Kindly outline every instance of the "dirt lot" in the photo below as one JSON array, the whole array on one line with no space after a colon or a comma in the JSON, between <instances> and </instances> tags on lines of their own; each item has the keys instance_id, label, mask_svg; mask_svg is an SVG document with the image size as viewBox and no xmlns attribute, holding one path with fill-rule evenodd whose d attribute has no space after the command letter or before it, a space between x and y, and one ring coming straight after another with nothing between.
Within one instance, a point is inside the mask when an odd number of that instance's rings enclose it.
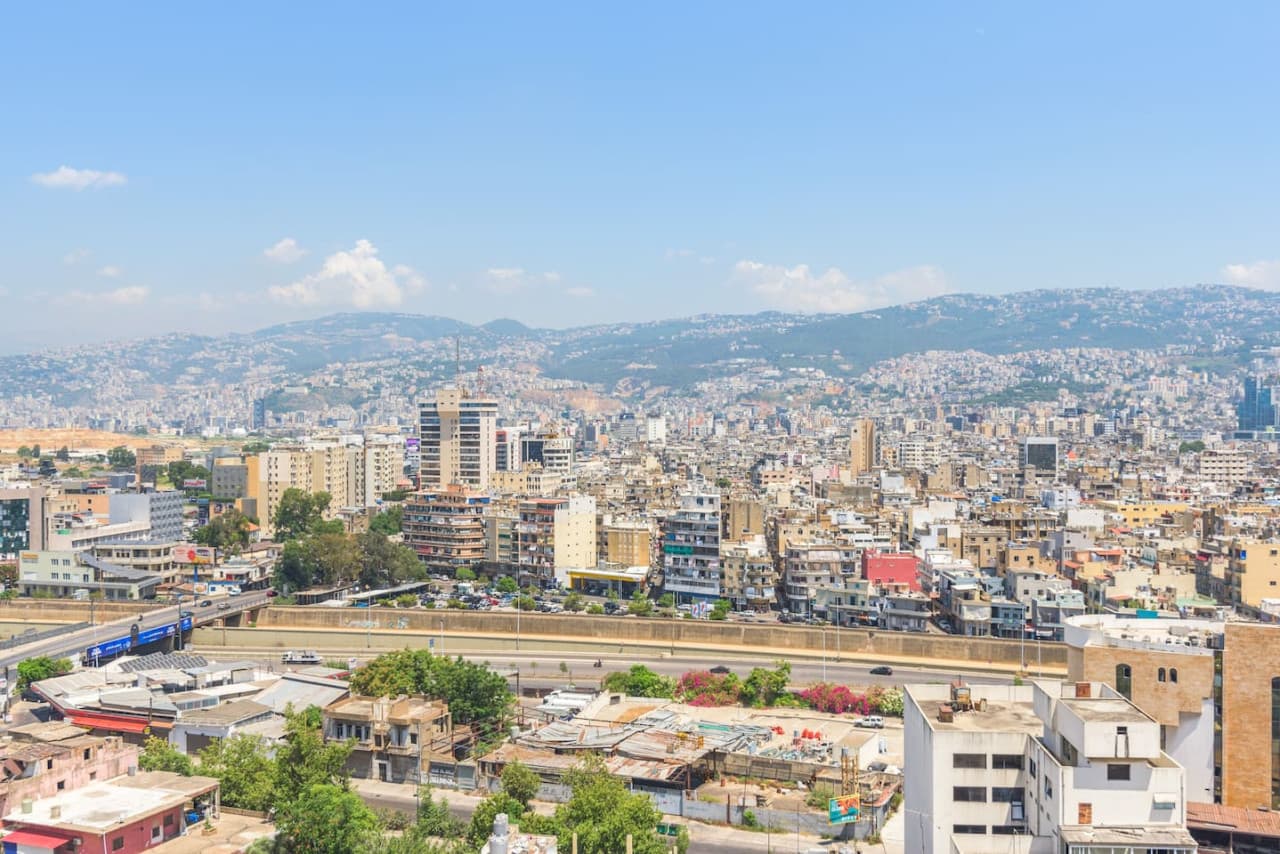
<instances>
[{"instance_id":1,"label":"dirt lot","mask_svg":"<svg viewBox=\"0 0 1280 854\"><path fill-rule=\"evenodd\" d=\"M50 452L65 445L72 450L87 449L104 450L123 445L135 449L159 443L181 443L172 437L135 436L83 429L0 429L0 453L14 453L19 447L39 444L43 449Z\"/></svg>"}]
</instances>

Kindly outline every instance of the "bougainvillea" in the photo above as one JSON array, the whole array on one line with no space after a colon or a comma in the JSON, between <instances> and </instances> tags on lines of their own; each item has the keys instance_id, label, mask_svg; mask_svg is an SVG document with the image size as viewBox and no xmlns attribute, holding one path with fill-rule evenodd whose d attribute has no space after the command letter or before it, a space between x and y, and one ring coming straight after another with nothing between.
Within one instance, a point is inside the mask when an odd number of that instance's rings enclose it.
<instances>
[{"instance_id":1,"label":"bougainvillea","mask_svg":"<svg viewBox=\"0 0 1280 854\"><path fill-rule=\"evenodd\" d=\"M741 683L735 674L718 675L705 670L687 672L677 682L675 694L678 699L693 706L706 707L735 705L740 701Z\"/></svg>"},{"instance_id":2,"label":"bougainvillea","mask_svg":"<svg viewBox=\"0 0 1280 854\"><path fill-rule=\"evenodd\" d=\"M866 695L853 693L847 686L828 683L818 683L798 693L798 695L809 707L821 712L837 714L852 713L862 715L868 714L871 705Z\"/></svg>"}]
</instances>

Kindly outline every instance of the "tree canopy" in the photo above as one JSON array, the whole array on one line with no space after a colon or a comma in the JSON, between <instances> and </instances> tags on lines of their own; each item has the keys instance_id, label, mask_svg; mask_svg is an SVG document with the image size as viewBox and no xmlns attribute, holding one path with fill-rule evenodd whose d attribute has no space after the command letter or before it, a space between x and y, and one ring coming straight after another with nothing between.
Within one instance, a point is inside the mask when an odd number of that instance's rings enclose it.
<instances>
[{"instance_id":1,"label":"tree canopy","mask_svg":"<svg viewBox=\"0 0 1280 854\"><path fill-rule=\"evenodd\" d=\"M125 446L117 446L107 451L107 463L114 470L125 470L133 468L136 464L136 454Z\"/></svg>"},{"instance_id":2,"label":"tree canopy","mask_svg":"<svg viewBox=\"0 0 1280 854\"><path fill-rule=\"evenodd\" d=\"M73 664L71 660L66 658L52 658L45 655L21 661L17 667L18 682L15 689L19 695L25 692L31 684L46 679L67 674L73 670Z\"/></svg>"},{"instance_id":3,"label":"tree canopy","mask_svg":"<svg viewBox=\"0 0 1280 854\"><path fill-rule=\"evenodd\" d=\"M152 736L148 736L144 744L144 748L139 757L139 767L147 771L165 771L177 773L183 776L191 776L194 772L194 768L191 758L169 743L167 739Z\"/></svg>"},{"instance_id":4,"label":"tree canopy","mask_svg":"<svg viewBox=\"0 0 1280 854\"><path fill-rule=\"evenodd\" d=\"M221 552L237 553L248 546L252 525L250 519L237 509L231 508L216 516L206 525L195 530L192 535L192 540L198 544L212 547Z\"/></svg>"},{"instance_id":5,"label":"tree canopy","mask_svg":"<svg viewBox=\"0 0 1280 854\"><path fill-rule=\"evenodd\" d=\"M509 719L514 699L505 679L482 665L463 660L434 655L427 649L404 649L380 655L353 673L349 679L352 692L373 696L395 696L399 694L419 694L448 703L455 724L482 723L489 733L502 731Z\"/></svg>"},{"instance_id":6,"label":"tree canopy","mask_svg":"<svg viewBox=\"0 0 1280 854\"><path fill-rule=\"evenodd\" d=\"M298 488L290 487L283 492L271 520L276 539L286 542L320 530L324 522L323 516L330 506L332 499L329 493L323 492L310 493Z\"/></svg>"},{"instance_id":7,"label":"tree canopy","mask_svg":"<svg viewBox=\"0 0 1280 854\"><path fill-rule=\"evenodd\" d=\"M378 513L370 521L368 530L389 536L400 532L402 528L403 514L403 508L399 505L394 505Z\"/></svg>"},{"instance_id":8,"label":"tree canopy","mask_svg":"<svg viewBox=\"0 0 1280 854\"><path fill-rule=\"evenodd\" d=\"M638 697L670 698L674 696L676 684L675 679L661 675L642 665L634 665L627 671L615 671L606 675L602 682L602 688L607 691Z\"/></svg>"},{"instance_id":9,"label":"tree canopy","mask_svg":"<svg viewBox=\"0 0 1280 854\"><path fill-rule=\"evenodd\" d=\"M276 761L270 755L269 746L262 736L240 733L227 739L216 739L199 752L201 773L221 780L221 802L231 807L265 812L271 809L275 802Z\"/></svg>"},{"instance_id":10,"label":"tree canopy","mask_svg":"<svg viewBox=\"0 0 1280 854\"><path fill-rule=\"evenodd\" d=\"M277 828L291 854L352 854L368 847L380 829L378 818L355 792L331 784L313 783L308 785L293 798L284 802L277 812Z\"/></svg>"}]
</instances>

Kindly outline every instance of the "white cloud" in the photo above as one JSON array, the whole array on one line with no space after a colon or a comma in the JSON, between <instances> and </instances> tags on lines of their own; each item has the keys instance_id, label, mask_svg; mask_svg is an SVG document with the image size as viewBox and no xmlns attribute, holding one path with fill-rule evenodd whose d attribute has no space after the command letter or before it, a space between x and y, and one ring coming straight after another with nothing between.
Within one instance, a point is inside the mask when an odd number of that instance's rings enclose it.
<instances>
[{"instance_id":1,"label":"white cloud","mask_svg":"<svg viewBox=\"0 0 1280 854\"><path fill-rule=\"evenodd\" d=\"M75 265L89 258L92 254L90 250L86 248L76 248L63 256L63 264L70 266Z\"/></svg>"},{"instance_id":2,"label":"white cloud","mask_svg":"<svg viewBox=\"0 0 1280 854\"><path fill-rule=\"evenodd\" d=\"M275 262L285 264L295 263L307 254L307 250L301 247L293 237L285 237L262 252L265 257Z\"/></svg>"},{"instance_id":3,"label":"white cloud","mask_svg":"<svg viewBox=\"0 0 1280 854\"><path fill-rule=\"evenodd\" d=\"M97 271L97 275L107 278L120 278L123 274L123 270L119 267L115 265L105 265Z\"/></svg>"},{"instance_id":4,"label":"white cloud","mask_svg":"<svg viewBox=\"0 0 1280 854\"><path fill-rule=\"evenodd\" d=\"M134 305L145 302L149 294L149 288L142 286L124 286L111 291L101 292L95 292L73 291L69 293L67 299L72 302L87 304Z\"/></svg>"},{"instance_id":5,"label":"white cloud","mask_svg":"<svg viewBox=\"0 0 1280 854\"><path fill-rule=\"evenodd\" d=\"M548 271L541 273L531 272L519 267L504 267L502 268L490 268L484 273L485 287L493 293L509 295L540 284L559 284L563 278L557 271Z\"/></svg>"},{"instance_id":6,"label":"white cloud","mask_svg":"<svg viewBox=\"0 0 1280 854\"><path fill-rule=\"evenodd\" d=\"M565 294L572 297L579 298L589 298L594 296L595 292L593 288L585 286L575 286L566 289Z\"/></svg>"},{"instance_id":7,"label":"white cloud","mask_svg":"<svg viewBox=\"0 0 1280 854\"><path fill-rule=\"evenodd\" d=\"M1223 268L1223 274L1228 281L1234 284L1265 289L1280 289L1280 260L1262 260L1249 264L1230 264Z\"/></svg>"},{"instance_id":8,"label":"white cloud","mask_svg":"<svg viewBox=\"0 0 1280 854\"><path fill-rule=\"evenodd\" d=\"M426 280L407 265L388 267L378 256L378 249L369 241L361 238L352 249L335 253L326 258L320 270L288 285L272 286L268 291L270 298L278 302L306 305L350 305L357 308L369 308L400 305L405 295L418 292L426 288Z\"/></svg>"},{"instance_id":9,"label":"white cloud","mask_svg":"<svg viewBox=\"0 0 1280 854\"><path fill-rule=\"evenodd\" d=\"M69 189L80 191L87 189L99 189L116 186L121 186L128 182L124 174L113 171L103 171L88 169L77 169L63 165L56 170L45 173L36 173L31 176L32 182L48 188L61 189Z\"/></svg>"},{"instance_id":10,"label":"white cloud","mask_svg":"<svg viewBox=\"0 0 1280 854\"><path fill-rule=\"evenodd\" d=\"M748 285L756 294L773 307L789 311L847 313L910 302L948 293L948 286L945 275L940 268L927 265L896 271L865 281L854 280L834 266L818 275L805 263L790 268L743 259L734 266L733 279Z\"/></svg>"}]
</instances>

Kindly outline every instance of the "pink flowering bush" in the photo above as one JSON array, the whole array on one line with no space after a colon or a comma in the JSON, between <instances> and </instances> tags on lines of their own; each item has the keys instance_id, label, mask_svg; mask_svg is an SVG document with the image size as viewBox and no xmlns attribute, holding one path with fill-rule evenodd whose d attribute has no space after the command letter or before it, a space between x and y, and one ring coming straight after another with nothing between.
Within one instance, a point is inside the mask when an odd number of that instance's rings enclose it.
<instances>
[{"instance_id":1,"label":"pink flowering bush","mask_svg":"<svg viewBox=\"0 0 1280 854\"><path fill-rule=\"evenodd\" d=\"M706 670L686 672L677 683L675 693L676 698L693 706L706 707L734 705L740 703L741 683L735 674L716 675Z\"/></svg>"},{"instance_id":2,"label":"pink flowering bush","mask_svg":"<svg viewBox=\"0 0 1280 854\"><path fill-rule=\"evenodd\" d=\"M828 683L818 683L798 693L799 698L811 708L824 713L842 714L851 713L859 715L868 715L871 705L866 695L853 693L847 686Z\"/></svg>"}]
</instances>

